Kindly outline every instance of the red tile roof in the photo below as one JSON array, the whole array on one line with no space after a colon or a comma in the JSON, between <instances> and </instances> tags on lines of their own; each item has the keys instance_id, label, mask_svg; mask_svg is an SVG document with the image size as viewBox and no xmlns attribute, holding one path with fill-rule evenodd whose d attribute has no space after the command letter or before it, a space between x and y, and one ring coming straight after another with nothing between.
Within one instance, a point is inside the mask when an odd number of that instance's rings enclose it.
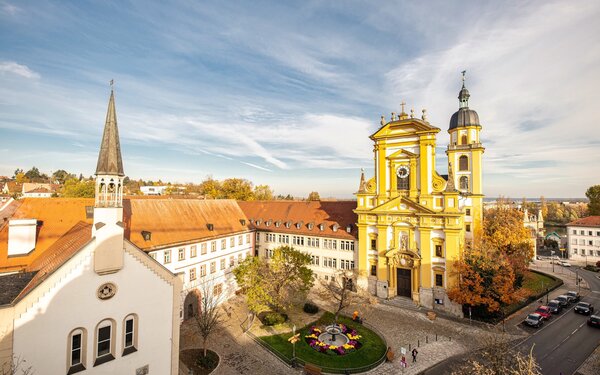
<instances>
[{"instance_id":1,"label":"red tile roof","mask_svg":"<svg viewBox=\"0 0 600 375\"><path fill-rule=\"evenodd\" d=\"M321 236L345 239L357 239L357 216L353 211L356 207L356 201L238 201L239 205L250 220L253 228L261 231L300 234L310 236ZM351 225L351 233L346 232L347 225ZM324 230L320 231L319 224L324 224ZM334 224L340 227L334 232ZM289 228L285 225L289 222ZM298 229L297 224L300 224Z\"/></svg>"},{"instance_id":2,"label":"red tile roof","mask_svg":"<svg viewBox=\"0 0 600 375\"><path fill-rule=\"evenodd\" d=\"M596 227L600 227L600 216L590 216L582 218L581 218L567 224L569 226L575 226Z\"/></svg>"}]
</instances>

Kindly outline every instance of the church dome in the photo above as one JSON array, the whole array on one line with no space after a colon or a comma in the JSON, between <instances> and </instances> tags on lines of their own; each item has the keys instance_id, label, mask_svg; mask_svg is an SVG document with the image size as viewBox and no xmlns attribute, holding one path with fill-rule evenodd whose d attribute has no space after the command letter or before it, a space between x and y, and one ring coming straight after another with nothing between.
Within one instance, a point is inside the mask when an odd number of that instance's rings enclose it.
<instances>
[{"instance_id":1,"label":"church dome","mask_svg":"<svg viewBox=\"0 0 600 375\"><path fill-rule=\"evenodd\" d=\"M459 110L453 114L450 120L449 129L451 130L459 127L474 126L480 126L479 117L476 111L469 109L468 104L468 100L470 96L469 92L466 88L464 84L464 71L463 73L463 84L458 96L459 102Z\"/></svg>"}]
</instances>

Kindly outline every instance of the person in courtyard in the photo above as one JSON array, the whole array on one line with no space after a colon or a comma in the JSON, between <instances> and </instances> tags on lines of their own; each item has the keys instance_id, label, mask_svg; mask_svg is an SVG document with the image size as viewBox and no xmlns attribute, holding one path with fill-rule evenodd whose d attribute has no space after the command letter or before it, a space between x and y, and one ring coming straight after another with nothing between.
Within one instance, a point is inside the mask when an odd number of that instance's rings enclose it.
<instances>
[{"instance_id":1,"label":"person in courtyard","mask_svg":"<svg viewBox=\"0 0 600 375\"><path fill-rule=\"evenodd\" d=\"M412 351L412 357L413 361L411 362L415 363L416 361L417 356L418 352L416 348L415 347Z\"/></svg>"}]
</instances>

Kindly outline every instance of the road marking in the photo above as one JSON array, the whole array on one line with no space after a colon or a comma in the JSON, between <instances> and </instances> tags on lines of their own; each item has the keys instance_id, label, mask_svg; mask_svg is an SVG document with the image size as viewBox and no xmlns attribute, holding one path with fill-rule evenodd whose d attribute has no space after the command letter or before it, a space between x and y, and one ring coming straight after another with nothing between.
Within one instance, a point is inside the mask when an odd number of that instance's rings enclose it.
<instances>
[{"instance_id":1,"label":"road marking","mask_svg":"<svg viewBox=\"0 0 600 375\"><path fill-rule=\"evenodd\" d=\"M550 350L547 354L538 360L540 361L544 359L554 352L557 349L565 342L569 339L582 327L587 323L585 322L581 324L571 333L571 334L564 339L557 345Z\"/></svg>"}]
</instances>

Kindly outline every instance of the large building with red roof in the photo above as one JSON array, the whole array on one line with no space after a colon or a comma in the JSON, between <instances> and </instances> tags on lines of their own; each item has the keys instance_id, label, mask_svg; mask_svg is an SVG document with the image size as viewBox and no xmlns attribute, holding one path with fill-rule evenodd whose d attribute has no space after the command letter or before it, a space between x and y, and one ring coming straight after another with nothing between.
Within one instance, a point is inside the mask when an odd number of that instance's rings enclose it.
<instances>
[{"instance_id":1,"label":"large building with red roof","mask_svg":"<svg viewBox=\"0 0 600 375\"><path fill-rule=\"evenodd\" d=\"M567 224L567 233L568 251L570 259L580 262L585 262L591 264L596 264L600 259L600 216L588 216L574 221Z\"/></svg>"}]
</instances>

